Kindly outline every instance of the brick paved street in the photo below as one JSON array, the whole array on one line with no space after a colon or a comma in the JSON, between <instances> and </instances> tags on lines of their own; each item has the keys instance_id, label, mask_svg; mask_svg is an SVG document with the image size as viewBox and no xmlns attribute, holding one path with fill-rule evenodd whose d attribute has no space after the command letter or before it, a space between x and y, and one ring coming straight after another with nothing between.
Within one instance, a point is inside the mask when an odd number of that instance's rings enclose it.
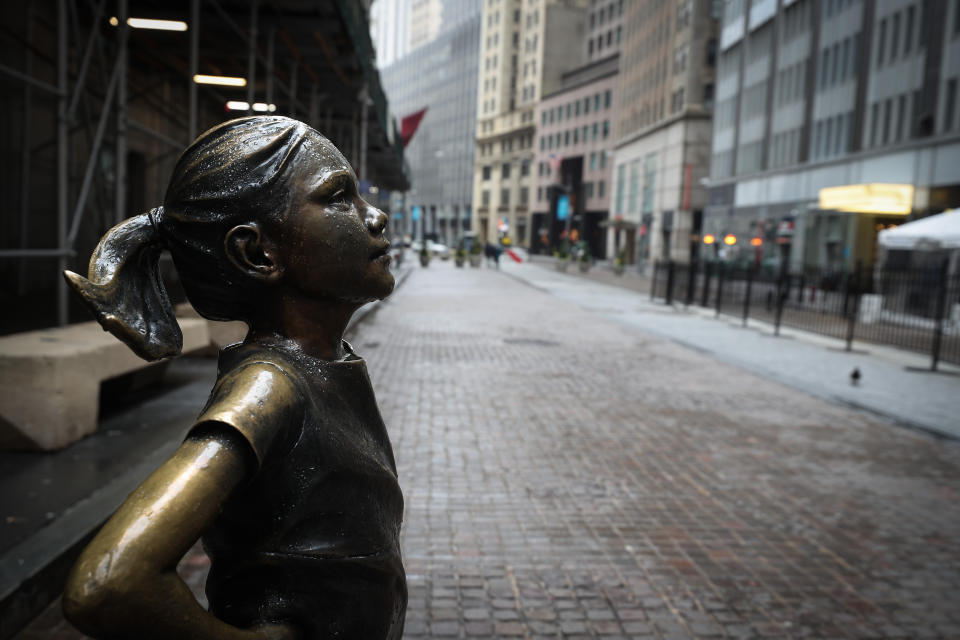
<instances>
[{"instance_id":1,"label":"brick paved street","mask_svg":"<svg viewBox=\"0 0 960 640\"><path fill-rule=\"evenodd\" d=\"M960 446L821 400L551 296L494 270L459 270L438 261L413 273L396 297L363 323L352 343L367 360L394 445L407 504L403 543L410 590L406 638L553 638L960 638ZM20 638L69 638L51 609L42 624ZM185 561L192 585L202 582L204 559L195 553Z\"/></svg>"}]
</instances>

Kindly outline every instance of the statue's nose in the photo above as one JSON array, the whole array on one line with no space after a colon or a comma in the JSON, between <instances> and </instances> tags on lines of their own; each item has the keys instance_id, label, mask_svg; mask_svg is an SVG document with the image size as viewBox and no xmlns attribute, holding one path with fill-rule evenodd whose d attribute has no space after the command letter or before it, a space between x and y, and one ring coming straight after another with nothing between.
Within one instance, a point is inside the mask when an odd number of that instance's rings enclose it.
<instances>
[{"instance_id":1,"label":"statue's nose","mask_svg":"<svg viewBox=\"0 0 960 640\"><path fill-rule=\"evenodd\" d=\"M387 216L385 213L374 207L368 206L366 214L366 224L371 233L376 236L382 235L385 230L387 222Z\"/></svg>"}]
</instances>

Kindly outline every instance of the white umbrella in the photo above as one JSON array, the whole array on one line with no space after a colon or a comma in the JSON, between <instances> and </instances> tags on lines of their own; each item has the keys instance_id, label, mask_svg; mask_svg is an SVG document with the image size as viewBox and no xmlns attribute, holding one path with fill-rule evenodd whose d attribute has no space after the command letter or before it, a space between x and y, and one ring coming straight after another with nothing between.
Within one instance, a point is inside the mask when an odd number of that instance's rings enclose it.
<instances>
[{"instance_id":1,"label":"white umbrella","mask_svg":"<svg viewBox=\"0 0 960 640\"><path fill-rule=\"evenodd\" d=\"M889 249L955 249L960 248L960 209L952 209L936 215L931 216L901 225L895 228L881 231L878 238L880 245Z\"/></svg>"}]
</instances>

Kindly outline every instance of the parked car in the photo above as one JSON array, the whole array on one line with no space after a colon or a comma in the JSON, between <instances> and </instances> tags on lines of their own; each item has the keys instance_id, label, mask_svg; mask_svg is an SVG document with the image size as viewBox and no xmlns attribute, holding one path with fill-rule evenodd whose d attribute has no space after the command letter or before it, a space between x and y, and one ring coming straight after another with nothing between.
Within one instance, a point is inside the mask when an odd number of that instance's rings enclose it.
<instances>
[{"instance_id":1,"label":"parked car","mask_svg":"<svg viewBox=\"0 0 960 640\"><path fill-rule=\"evenodd\" d=\"M451 254L450 250L446 245L432 241L427 241L427 248L433 257L438 257L444 260L450 259Z\"/></svg>"}]
</instances>

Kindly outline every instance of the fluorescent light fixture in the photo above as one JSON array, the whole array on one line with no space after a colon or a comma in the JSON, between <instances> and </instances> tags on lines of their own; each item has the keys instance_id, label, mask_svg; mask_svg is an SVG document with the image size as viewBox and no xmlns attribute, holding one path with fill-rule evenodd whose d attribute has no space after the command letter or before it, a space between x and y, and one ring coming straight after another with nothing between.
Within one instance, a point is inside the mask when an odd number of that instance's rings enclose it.
<instances>
[{"instance_id":1,"label":"fluorescent light fixture","mask_svg":"<svg viewBox=\"0 0 960 640\"><path fill-rule=\"evenodd\" d=\"M248 102L244 101L228 101L226 104L226 108L229 110L241 111L245 111L249 110L250 106Z\"/></svg>"},{"instance_id":2,"label":"fluorescent light fixture","mask_svg":"<svg viewBox=\"0 0 960 640\"><path fill-rule=\"evenodd\" d=\"M276 109L276 105L271 103L272 104L260 103L254 103L252 107L253 111L262 112L274 112Z\"/></svg>"},{"instance_id":3,"label":"fluorescent light fixture","mask_svg":"<svg viewBox=\"0 0 960 640\"><path fill-rule=\"evenodd\" d=\"M139 18L135 18L131 17L126 20L127 25L132 28L158 30L175 31L183 32L188 30L188 26L186 22L180 21ZM119 21L116 16L112 16L109 20L110 26L119 26Z\"/></svg>"},{"instance_id":4,"label":"fluorescent light fixture","mask_svg":"<svg viewBox=\"0 0 960 640\"><path fill-rule=\"evenodd\" d=\"M127 23L131 28L174 31L178 31L182 32L187 30L188 26L186 22L180 21L153 19L137 18L132 17L127 19Z\"/></svg>"},{"instance_id":5,"label":"fluorescent light fixture","mask_svg":"<svg viewBox=\"0 0 960 640\"><path fill-rule=\"evenodd\" d=\"M194 82L198 84L205 84L225 86L229 86L242 87L246 86L247 82L245 78L241 77L218 76L198 74L193 77Z\"/></svg>"}]
</instances>

